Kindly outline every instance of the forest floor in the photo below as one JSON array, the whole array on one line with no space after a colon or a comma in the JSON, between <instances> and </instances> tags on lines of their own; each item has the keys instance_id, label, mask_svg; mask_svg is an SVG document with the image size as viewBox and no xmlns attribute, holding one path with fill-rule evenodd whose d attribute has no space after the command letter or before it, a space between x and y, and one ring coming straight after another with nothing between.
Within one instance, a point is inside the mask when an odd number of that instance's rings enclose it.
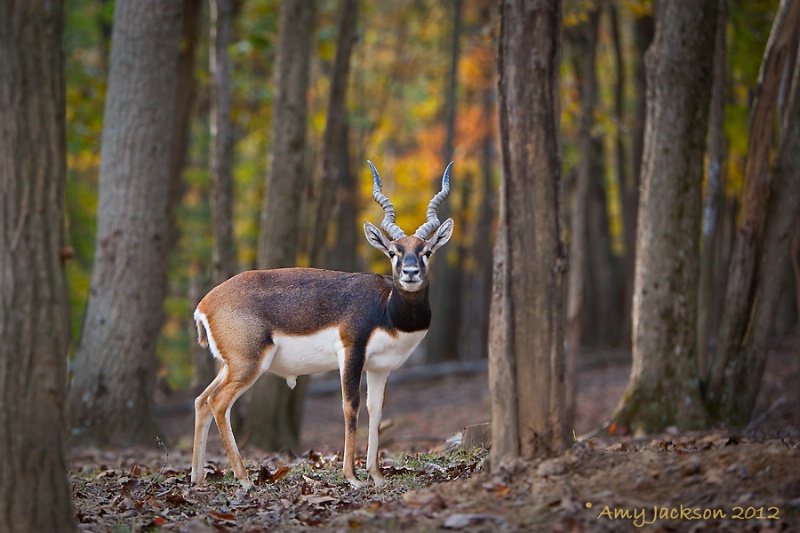
<instances>
[{"instance_id":1,"label":"forest floor","mask_svg":"<svg viewBox=\"0 0 800 533\"><path fill-rule=\"evenodd\" d=\"M80 531L345 531L553 531L568 532L645 531L652 532L695 531L766 532L800 530L800 340L795 335L778 342L770 355L754 421L748 428L690 432L669 431L644 437L596 435L579 438L602 426L623 393L629 373L629 355L617 353L590 353L580 371L579 404L573 428L580 441L556 459L512 464L492 475L488 468L488 452L482 449L462 450L451 437L466 426L489 421L490 401L485 371L389 383L382 435L381 466L389 484L378 490L369 482L360 490L351 489L340 473L343 432L340 395L333 393L312 395L307 399L301 453L266 454L241 446L256 489L245 493L231 477L218 434L212 427L209 443L208 484L193 488L190 483L192 413L187 409L170 409L161 421L167 444L155 443L152 449L99 450L79 449L69 452L70 476ZM365 478L363 458L367 432L360 428L358 436L360 477ZM186 398L172 398L173 405L187 406Z\"/></svg>"}]
</instances>

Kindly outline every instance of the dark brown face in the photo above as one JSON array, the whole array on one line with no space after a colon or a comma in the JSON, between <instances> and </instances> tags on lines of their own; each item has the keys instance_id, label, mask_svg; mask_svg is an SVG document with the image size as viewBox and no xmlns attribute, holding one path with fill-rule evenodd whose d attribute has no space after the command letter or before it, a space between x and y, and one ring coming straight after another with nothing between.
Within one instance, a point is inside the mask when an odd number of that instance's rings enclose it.
<instances>
[{"instance_id":1,"label":"dark brown face","mask_svg":"<svg viewBox=\"0 0 800 533\"><path fill-rule=\"evenodd\" d=\"M413 236L404 236L390 243L388 249L388 255L392 263L395 285L408 292L415 292L424 288L427 283L427 270L429 258L432 254L431 243Z\"/></svg>"}]
</instances>

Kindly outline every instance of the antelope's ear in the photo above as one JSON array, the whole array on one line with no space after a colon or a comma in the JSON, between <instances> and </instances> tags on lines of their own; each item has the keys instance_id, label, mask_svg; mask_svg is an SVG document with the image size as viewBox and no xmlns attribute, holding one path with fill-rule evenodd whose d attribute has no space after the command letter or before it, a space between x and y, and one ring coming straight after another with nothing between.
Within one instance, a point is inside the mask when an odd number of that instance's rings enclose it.
<instances>
[{"instance_id":1,"label":"antelope's ear","mask_svg":"<svg viewBox=\"0 0 800 533\"><path fill-rule=\"evenodd\" d=\"M448 242L452 236L453 232L454 222L452 218L448 218L445 222L440 225L429 242L431 243L431 253L435 252L438 249Z\"/></svg>"},{"instance_id":2,"label":"antelope's ear","mask_svg":"<svg viewBox=\"0 0 800 533\"><path fill-rule=\"evenodd\" d=\"M390 257L389 246L390 242L378 228L369 222L365 222L364 225L365 236L370 245L379 250L389 257Z\"/></svg>"}]
</instances>

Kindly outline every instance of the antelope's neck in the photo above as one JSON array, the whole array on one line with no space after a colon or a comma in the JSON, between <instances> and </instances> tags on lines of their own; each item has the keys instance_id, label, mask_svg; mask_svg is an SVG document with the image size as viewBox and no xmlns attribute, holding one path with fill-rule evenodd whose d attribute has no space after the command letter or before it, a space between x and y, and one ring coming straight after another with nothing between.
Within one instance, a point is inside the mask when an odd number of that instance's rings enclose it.
<instances>
[{"instance_id":1,"label":"antelope's neck","mask_svg":"<svg viewBox=\"0 0 800 533\"><path fill-rule=\"evenodd\" d=\"M387 311L393 327L404 332L411 332L425 330L429 329L431 318L431 310L429 300L429 290L428 286L418 292L410 293L402 290L395 286L392 288L387 305Z\"/></svg>"}]
</instances>

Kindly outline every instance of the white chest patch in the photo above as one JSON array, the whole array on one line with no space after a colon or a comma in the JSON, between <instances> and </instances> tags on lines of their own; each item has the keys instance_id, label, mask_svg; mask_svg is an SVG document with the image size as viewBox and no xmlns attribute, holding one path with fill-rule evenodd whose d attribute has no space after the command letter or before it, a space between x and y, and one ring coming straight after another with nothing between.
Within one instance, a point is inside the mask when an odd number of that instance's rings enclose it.
<instances>
[{"instance_id":1,"label":"white chest patch","mask_svg":"<svg viewBox=\"0 0 800 533\"><path fill-rule=\"evenodd\" d=\"M401 366L426 335L427 329L415 332L397 332L395 337L384 330L375 330L367 343L367 352L365 369L373 371L391 371Z\"/></svg>"}]
</instances>

